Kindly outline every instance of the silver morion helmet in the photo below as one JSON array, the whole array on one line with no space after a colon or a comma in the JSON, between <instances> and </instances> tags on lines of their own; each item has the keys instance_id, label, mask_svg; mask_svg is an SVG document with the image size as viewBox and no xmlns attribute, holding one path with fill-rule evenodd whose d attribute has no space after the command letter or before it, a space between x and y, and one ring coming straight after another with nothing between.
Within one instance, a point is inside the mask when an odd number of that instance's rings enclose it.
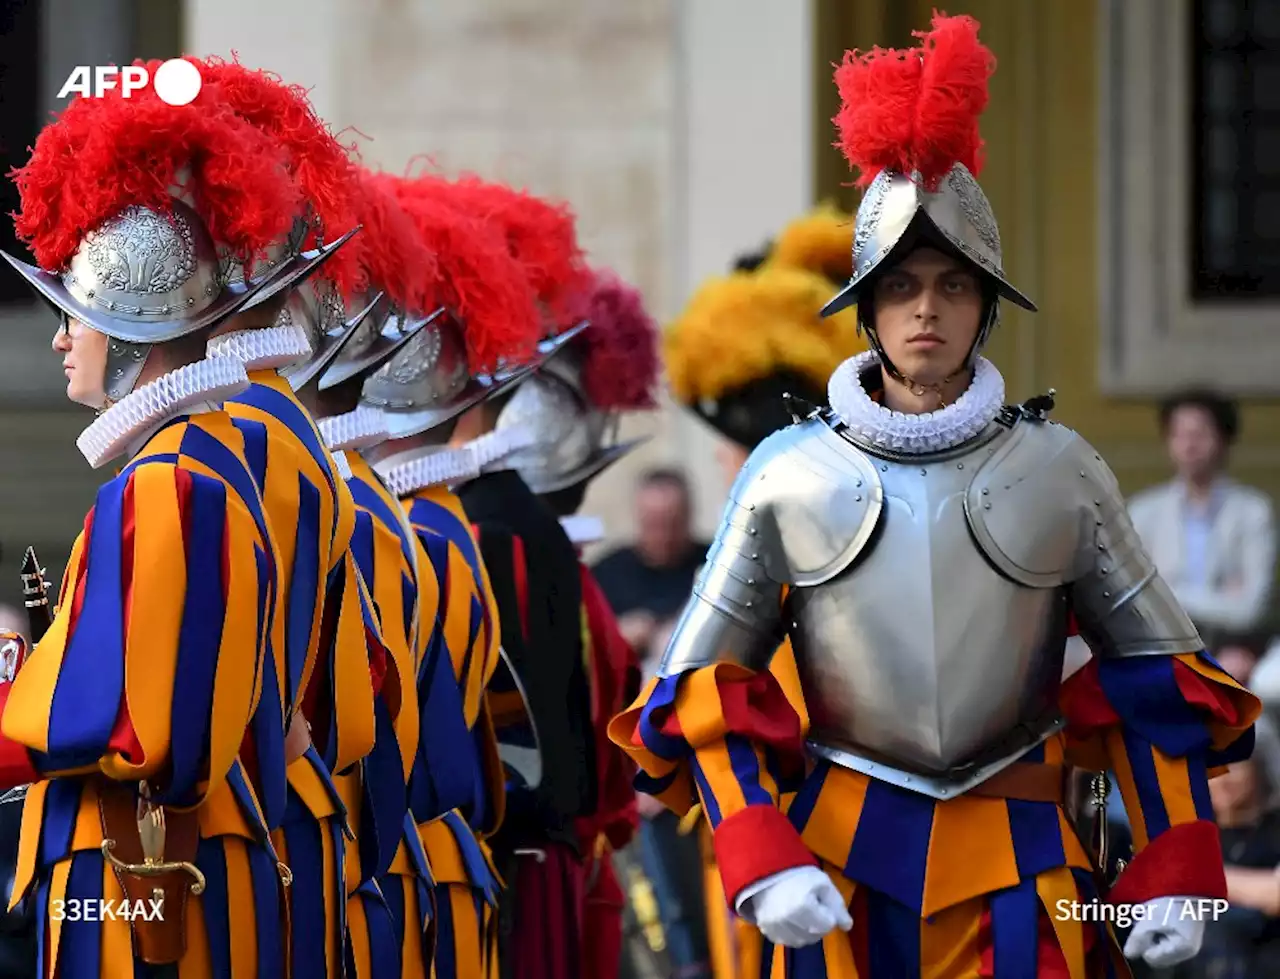
<instances>
[{"instance_id":1,"label":"silver morion helmet","mask_svg":"<svg viewBox=\"0 0 1280 979\"><path fill-rule=\"evenodd\" d=\"M975 178L962 163L956 163L933 191L927 190L918 172L910 175L888 170L881 171L867 189L856 215L853 242L853 274L848 284L822 309L825 317L858 301L862 288L875 271L891 259L917 246L928 245L959 254L993 282L999 295L1029 311L1036 311L1036 305L1009 282L1004 271L999 229L988 199Z\"/></svg>"},{"instance_id":2,"label":"silver morion helmet","mask_svg":"<svg viewBox=\"0 0 1280 979\"><path fill-rule=\"evenodd\" d=\"M110 338L105 389L108 399L116 401L133 389L151 345L214 328L245 308L265 292L287 288L313 271L329 255L333 246L295 255L247 284L228 281L228 267L199 215L185 201L174 198L168 213L131 205L85 236L62 274L50 273L5 253L4 257L61 316L78 320Z\"/></svg>"},{"instance_id":3,"label":"silver morion helmet","mask_svg":"<svg viewBox=\"0 0 1280 979\"><path fill-rule=\"evenodd\" d=\"M514 451L505 461L507 468L516 470L535 494L545 495L576 486L592 478L644 442L645 438L619 441L620 412L599 410L590 403L583 391L581 358L571 349L544 363L538 372L523 382L504 407L496 426L498 432L517 425L533 433L534 443Z\"/></svg>"}]
</instances>

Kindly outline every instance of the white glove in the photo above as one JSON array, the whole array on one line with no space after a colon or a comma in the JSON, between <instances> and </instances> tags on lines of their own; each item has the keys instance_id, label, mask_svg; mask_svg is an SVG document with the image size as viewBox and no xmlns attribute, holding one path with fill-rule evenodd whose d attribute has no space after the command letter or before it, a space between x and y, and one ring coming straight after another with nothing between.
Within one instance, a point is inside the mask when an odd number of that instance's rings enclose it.
<instances>
[{"instance_id":1,"label":"white glove","mask_svg":"<svg viewBox=\"0 0 1280 979\"><path fill-rule=\"evenodd\" d=\"M1150 966L1157 969L1168 968L1193 958L1200 950L1204 935L1205 924L1203 919L1188 909L1188 902L1196 902L1197 898L1176 896L1158 898L1144 903L1140 919L1135 914L1135 922L1124 948L1124 955L1131 960L1142 958Z\"/></svg>"},{"instance_id":2,"label":"white glove","mask_svg":"<svg viewBox=\"0 0 1280 979\"><path fill-rule=\"evenodd\" d=\"M806 866L789 869L758 881L741 892L735 903L738 915L761 930L767 939L776 945L792 948L802 948L816 943L836 927L846 931L852 927L852 921L841 895L826 873L817 867Z\"/></svg>"}]
</instances>

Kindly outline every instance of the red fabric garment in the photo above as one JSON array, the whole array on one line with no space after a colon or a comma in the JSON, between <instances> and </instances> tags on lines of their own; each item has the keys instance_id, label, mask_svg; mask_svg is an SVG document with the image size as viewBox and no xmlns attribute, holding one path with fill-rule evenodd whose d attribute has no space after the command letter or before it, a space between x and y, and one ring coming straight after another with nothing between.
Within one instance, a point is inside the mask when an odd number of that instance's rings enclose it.
<instances>
[{"instance_id":1,"label":"red fabric garment","mask_svg":"<svg viewBox=\"0 0 1280 979\"><path fill-rule=\"evenodd\" d=\"M584 867L571 848L553 842L544 848L545 860L530 856L520 856L514 880L509 882L511 904L515 910L513 932L509 946L511 953L511 972L513 979L565 979L569 977L596 975L583 969L580 959L583 947L583 899Z\"/></svg>"},{"instance_id":2,"label":"red fabric garment","mask_svg":"<svg viewBox=\"0 0 1280 979\"><path fill-rule=\"evenodd\" d=\"M595 814L576 823L585 854L593 852L595 839L603 832L612 848L618 849L628 844L639 825L633 783L637 768L633 762L610 742L607 729L611 719L626 708L628 679L639 668L636 654L620 633L614 614L589 568L583 563L581 570L583 603L589 642L589 665L592 681L592 718L597 744L596 754L598 798Z\"/></svg>"},{"instance_id":3,"label":"red fabric garment","mask_svg":"<svg viewBox=\"0 0 1280 979\"><path fill-rule=\"evenodd\" d=\"M583 976L593 979L616 979L621 963L623 939L623 921L626 898L614 871L612 863L606 855L600 861L593 881L589 869L584 892L582 960Z\"/></svg>"}]
</instances>

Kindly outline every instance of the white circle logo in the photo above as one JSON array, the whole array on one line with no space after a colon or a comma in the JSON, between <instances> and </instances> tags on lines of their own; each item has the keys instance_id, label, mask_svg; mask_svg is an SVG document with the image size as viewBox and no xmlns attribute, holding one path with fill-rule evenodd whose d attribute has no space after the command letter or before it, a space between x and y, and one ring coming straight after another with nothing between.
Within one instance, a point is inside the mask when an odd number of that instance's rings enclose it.
<instances>
[{"instance_id":1,"label":"white circle logo","mask_svg":"<svg viewBox=\"0 0 1280 979\"><path fill-rule=\"evenodd\" d=\"M157 68L152 79L156 95L164 102L173 106L183 106L192 102L198 95L202 86L202 80L198 68L190 62L180 58L176 58L165 61Z\"/></svg>"}]
</instances>

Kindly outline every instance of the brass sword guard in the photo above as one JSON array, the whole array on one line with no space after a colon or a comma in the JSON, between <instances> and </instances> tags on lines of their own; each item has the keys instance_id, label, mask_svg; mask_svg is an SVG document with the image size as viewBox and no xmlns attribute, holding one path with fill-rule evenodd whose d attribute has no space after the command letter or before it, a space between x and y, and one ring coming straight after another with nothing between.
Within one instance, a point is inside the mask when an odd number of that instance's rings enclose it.
<instances>
[{"instance_id":1,"label":"brass sword guard","mask_svg":"<svg viewBox=\"0 0 1280 979\"><path fill-rule=\"evenodd\" d=\"M150 791L143 781L137 811L137 824L144 860L139 864L132 864L121 861L112 852L116 844L114 840L106 839L101 843L101 852L110 865L122 872L135 876L146 878L158 877L171 872L182 872L191 875L194 881L190 889L192 894L197 896L205 892L206 878L194 864L186 861L164 861L164 850L166 831L163 807L154 805L150 800Z\"/></svg>"}]
</instances>

